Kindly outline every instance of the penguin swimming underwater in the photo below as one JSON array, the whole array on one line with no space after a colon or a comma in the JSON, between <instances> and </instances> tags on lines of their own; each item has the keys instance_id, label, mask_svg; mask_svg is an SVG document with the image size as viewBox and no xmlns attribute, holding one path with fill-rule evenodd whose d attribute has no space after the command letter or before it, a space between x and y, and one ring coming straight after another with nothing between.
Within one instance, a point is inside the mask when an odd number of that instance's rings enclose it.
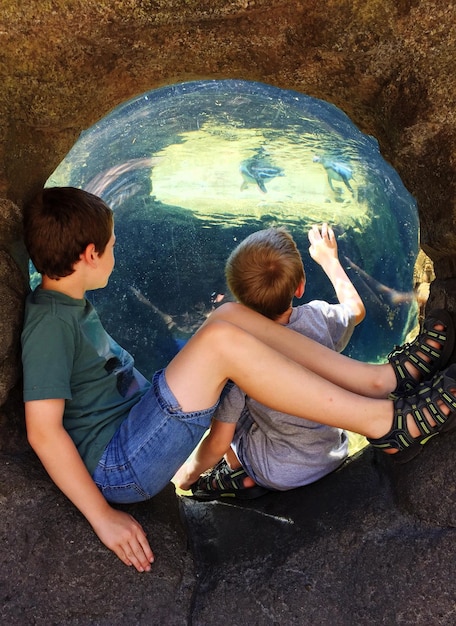
<instances>
[{"instance_id":1,"label":"penguin swimming underwater","mask_svg":"<svg viewBox=\"0 0 456 626\"><path fill-rule=\"evenodd\" d=\"M272 165L258 155L242 161L239 168L244 181L241 186L241 190L245 190L250 183L255 183L263 193L267 193L265 182L279 176L285 176L282 168Z\"/></svg>"},{"instance_id":2,"label":"penguin swimming underwater","mask_svg":"<svg viewBox=\"0 0 456 626\"><path fill-rule=\"evenodd\" d=\"M340 190L336 189L333 185L334 180L343 182L352 195L355 195L349 181L353 178L353 171L347 164L341 161L333 160L323 157L315 156L312 162L318 162L324 167L327 175L329 186L334 193L340 193Z\"/></svg>"}]
</instances>

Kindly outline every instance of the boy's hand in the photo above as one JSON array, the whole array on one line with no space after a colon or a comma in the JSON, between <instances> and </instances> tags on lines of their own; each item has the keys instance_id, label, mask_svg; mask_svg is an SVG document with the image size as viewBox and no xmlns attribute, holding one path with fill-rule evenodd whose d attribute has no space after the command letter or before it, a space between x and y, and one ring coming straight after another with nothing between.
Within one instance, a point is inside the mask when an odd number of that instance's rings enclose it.
<instances>
[{"instance_id":1,"label":"boy's hand","mask_svg":"<svg viewBox=\"0 0 456 626\"><path fill-rule=\"evenodd\" d=\"M208 434L202 440L192 455L178 470L172 480L175 485L181 489L187 491L194 482L207 470L214 467L229 450L235 431L236 423L222 422L213 418Z\"/></svg>"},{"instance_id":2,"label":"boy's hand","mask_svg":"<svg viewBox=\"0 0 456 626\"><path fill-rule=\"evenodd\" d=\"M145 533L142 527L132 516L125 512L110 507L99 523L93 524L94 530L101 541L118 556L121 561L128 566L134 566L139 572L150 571L154 557Z\"/></svg>"},{"instance_id":3,"label":"boy's hand","mask_svg":"<svg viewBox=\"0 0 456 626\"><path fill-rule=\"evenodd\" d=\"M192 475L190 465L189 463L184 463L179 469L171 481L180 489L184 491L188 491L193 483L196 479Z\"/></svg>"},{"instance_id":4,"label":"boy's hand","mask_svg":"<svg viewBox=\"0 0 456 626\"><path fill-rule=\"evenodd\" d=\"M332 228L324 222L320 230L318 226L313 226L308 235L310 243L309 252L311 256L322 268L330 280L334 288L339 303L347 305L351 310L355 320L355 325L359 324L364 318L366 313L364 305L356 289L349 278L341 264L338 255L338 251L336 239Z\"/></svg>"},{"instance_id":5,"label":"boy's hand","mask_svg":"<svg viewBox=\"0 0 456 626\"><path fill-rule=\"evenodd\" d=\"M336 239L332 228L328 224L324 223L320 229L317 225L314 225L308 234L308 236L310 243L309 252L313 260L323 267L327 261L334 259L338 259L338 252Z\"/></svg>"}]
</instances>

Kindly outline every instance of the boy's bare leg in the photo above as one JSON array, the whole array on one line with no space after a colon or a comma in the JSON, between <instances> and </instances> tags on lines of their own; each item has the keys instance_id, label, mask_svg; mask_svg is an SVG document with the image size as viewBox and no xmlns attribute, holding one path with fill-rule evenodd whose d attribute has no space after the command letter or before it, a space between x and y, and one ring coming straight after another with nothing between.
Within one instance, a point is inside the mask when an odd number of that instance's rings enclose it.
<instances>
[{"instance_id":1,"label":"boy's bare leg","mask_svg":"<svg viewBox=\"0 0 456 626\"><path fill-rule=\"evenodd\" d=\"M216 403L227 379L231 379L249 395L272 408L321 423L346 429L374 438L379 438L391 429L393 414L393 403L388 400L366 398L341 388L322 378L271 347L240 327L223 321L212 321L201 329L174 358L166 369L166 380L184 411L195 411L204 409ZM353 361L329 350L321 351L322 347L309 340L303 347L327 358L340 357L332 361L334 368L348 369L347 365ZM279 326L272 322L260 331L266 333ZM283 337L288 337L288 331L272 342L278 343ZM299 336L295 333L291 333L293 341ZM269 322L260 316L260 321Z\"/></svg>"},{"instance_id":2,"label":"boy's bare leg","mask_svg":"<svg viewBox=\"0 0 456 626\"><path fill-rule=\"evenodd\" d=\"M237 456L232 448L230 448L224 457L231 470L236 470L242 467L242 466ZM248 488L255 486L255 482L250 476L246 476L243 480L243 487Z\"/></svg>"},{"instance_id":3,"label":"boy's bare leg","mask_svg":"<svg viewBox=\"0 0 456 626\"><path fill-rule=\"evenodd\" d=\"M238 469L242 466L236 454L232 448L230 447L229 449L224 456L226 462L227 462L231 469Z\"/></svg>"},{"instance_id":4,"label":"boy's bare leg","mask_svg":"<svg viewBox=\"0 0 456 626\"><path fill-rule=\"evenodd\" d=\"M242 328L272 348L324 378L343 388L364 396L375 398L385 398L396 388L397 382L394 371L390 364L369 364L349 358L325 347L266 318L239 304L231 303L222 306L213 313L206 324L216 320L225 320ZM421 374L407 363L407 369L417 381L421 380ZM438 348L439 343L430 341L429 345ZM440 331L443 327L437 327Z\"/></svg>"}]
</instances>

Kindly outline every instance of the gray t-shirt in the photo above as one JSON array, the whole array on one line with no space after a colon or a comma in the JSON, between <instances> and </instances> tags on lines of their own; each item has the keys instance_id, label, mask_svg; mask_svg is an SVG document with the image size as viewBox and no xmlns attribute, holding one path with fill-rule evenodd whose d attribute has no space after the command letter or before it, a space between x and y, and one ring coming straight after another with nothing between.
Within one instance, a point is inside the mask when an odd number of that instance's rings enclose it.
<instances>
[{"instance_id":1,"label":"gray t-shirt","mask_svg":"<svg viewBox=\"0 0 456 626\"><path fill-rule=\"evenodd\" d=\"M348 440L345 432L339 429L275 411L250 398L237 385L229 385L214 416L217 421L237 423L232 446L247 473L260 485L277 490L286 490L313 482L337 468L348 455ZM354 315L348 306L341 304L329 304L323 301L314 301L293 308L288 327L334 350L341 351L346 347L355 327Z\"/></svg>"},{"instance_id":2,"label":"gray t-shirt","mask_svg":"<svg viewBox=\"0 0 456 626\"><path fill-rule=\"evenodd\" d=\"M89 472L93 472L104 450L122 421L128 416L130 410L140 399L150 384L135 368L132 356L114 341L104 329L96 312L88 300L72 298L59 292L38 288L27 297L22 339L22 355L24 379L24 401L51 399L65 399L63 425L73 440Z\"/></svg>"}]
</instances>

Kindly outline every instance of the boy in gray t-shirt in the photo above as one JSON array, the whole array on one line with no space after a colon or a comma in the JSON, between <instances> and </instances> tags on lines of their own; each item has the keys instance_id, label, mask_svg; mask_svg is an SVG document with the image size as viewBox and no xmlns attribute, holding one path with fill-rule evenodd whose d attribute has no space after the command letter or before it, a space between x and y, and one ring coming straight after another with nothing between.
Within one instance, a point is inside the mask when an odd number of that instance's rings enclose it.
<instances>
[{"instance_id":1,"label":"boy in gray t-shirt","mask_svg":"<svg viewBox=\"0 0 456 626\"><path fill-rule=\"evenodd\" d=\"M316 423L271 409L247 396L238 386L228 383L213 419L211 430L191 460L184 465L174 479L180 487L191 487L195 497L206 499L235 495L240 498L256 497L268 490L286 490L313 482L337 468L348 455L348 441L346 433L341 429ZM315 301L296 307L292 306L293 297L302 297L305 289L305 274L300 254L291 235L284 228L272 228L256 232L243 241L232 253L227 262L226 273L228 285L238 301L275 321L336 351L342 351L348 343L355 327L365 317L365 309L359 295L340 264L334 232L326 223L320 230L316 225L309 231L310 255L323 269L333 284L339 304ZM223 456L215 467L197 480L199 474Z\"/></svg>"}]
</instances>

